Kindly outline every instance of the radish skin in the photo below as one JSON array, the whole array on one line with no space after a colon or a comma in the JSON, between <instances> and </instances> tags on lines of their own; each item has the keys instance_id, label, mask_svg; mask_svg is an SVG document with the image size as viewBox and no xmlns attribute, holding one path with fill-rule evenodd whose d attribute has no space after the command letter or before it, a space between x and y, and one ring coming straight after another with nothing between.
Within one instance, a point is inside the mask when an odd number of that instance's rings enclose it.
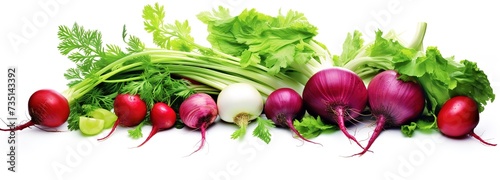
<instances>
[{"instance_id":1,"label":"radish skin","mask_svg":"<svg viewBox=\"0 0 500 180\"><path fill-rule=\"evenodd\" d=\"M293 125L293 119L302 119L305 113L305 109L303 105L303 101L300 95L294 90L290 88L281 88L274 91L270 94L266 100L264 107L264 112L267 118L272 120L276 125L289 128L294 134L304 141L309 142L315 144L319 144L308 139L302 136L298 131Z\"/></svg>"},{"instance_id":2,"label":"radish skin","mask_svg":"<svg viewBox=\"0 0 500 180\"><path fill-rule=\"evenodd\" d=\"M142 146L151 139L154 135L160 131L168 129L173 127L176 121L176 114L174 110L169 106L165 103L161 102L156 102L153 106L151 110L150 115L152 126L151 132L150 133L143 143L136 147L140 147Z\"/></svg>"},{"instance_id":3,"label":"radish skin","mask_svg":"<svg viewBox=\"0 0 500 180\"><path fill-rule=\"evenodd\" d=\"M491 146L495 146L498 144L489 143L484 140L474 132L474 128L478 125L480 117L478 107L476 102L472 98L465 96L456 96L446 101L440 110L437 117L437 126L441 133L448 137L455 138L461 138L469 135L475 138L481 142L487 145Z\"/></svg>"},{"instance_id":4,"label":"radish skin","mask_svg":"<svg viewBox=\"0 0 500 180\"><path fill-rule=\"evenodd\" d=\"M363 82L360 77L350 70L338 67L334 67L320 71L313 75L306 83L302 96L304 100L307 112L314 116L319 115L322 119L327 121L330 123L336 123L347 138L354 141L359 147L364 148L356 139L355 137L348 132L344 122L354 119L359 116L361 112L365 109L367 102L367 90Z\"/></svg>"},{"instance_id":5,"label":"radish skin","mask_svg":"<svg viewBox=\"0 0 500 180\"><path fill-rule=\"evenodd\" d=\"M0 129L2 131L15 131L22 130L28 127L36 125L40 125L46 127L53 128L58 127L65 123L69 117L70 111L69 104L67 100L64 96L57 92L53 90L47 89L42 89L33 93L30 97L28 103L28 112L31 117L31 120L24 124L9 128L9 129Z\"/></svg>"},{"instance_id":6,"label":"radish skin","mask_svg":"<svg viewBox=\"0 0 500 180\"><path fill-rule=\"evenodd\" d=\"M201 143L199 147L195 151L190 154L191 155L197 152L202 149L205 143L206 139L206 129L214 122L217 117L218 112L216 103L210 95L203 93L197 93L190 96L185 100L181 104L179 111L179 115L183 123L187 126L194 129L199 129L201 132Z\"/></svg>"},{"instance_id":7,"label":"radish skin","mask_svg":"<svg viewBox=\"0 0 500 180\"><path fill-rule=\"evenodd\" d=\"M124 94L120 94L116 96L114 103L114 111L118 118L115 122L109 134L102 138L98 139L100 141L107 139L114 131L117 127L119 125L126 127L131 127L136 126L142 122L146 116L147 112L147 107L145 102L141 99L139 95Z\"/></svg>"},{"instance_id":8,"label":"radish skin","mask_svg":"<svg viewBox=\"0 0 500 180\"><path fill-rule=\"evenodd\" d=\"M376 75L370 82L367 89L369 106L373 116L376 118L376 126L372 135L369 140L367 145L362 152L352 155L354 156L358 155L360 156L366 153L383 130L387 128L399 127L404 124L408 123L418 117L423 111L425 103L425 97L423 88L417 82L400 80L397 72L393 70L387 70Z\"/></svg>"}]
</instances>

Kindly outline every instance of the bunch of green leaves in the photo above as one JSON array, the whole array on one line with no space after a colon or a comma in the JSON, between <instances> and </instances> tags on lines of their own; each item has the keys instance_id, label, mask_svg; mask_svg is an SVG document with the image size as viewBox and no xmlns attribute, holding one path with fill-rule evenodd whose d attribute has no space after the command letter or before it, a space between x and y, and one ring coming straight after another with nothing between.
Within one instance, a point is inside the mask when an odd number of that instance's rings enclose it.
<instances>
[{"instance_id":1,"label":"bunch of green leaves","mask_svg":"<svg viewBox=\"0 0 500 180\"><path fill-rule=\"evenodd\" d=\"M401 131L405 137L412 137L415 131L424 132L424 133L428 133L432 132L437 131L437 124L436 117L428 116L426 117L422 117L416 120L417 121L410 122L410 124L401 126Z\"/></svg>"},{"instance_id":2,"label":"bunch of green leaves","mask_svg":"<svg viewBox=\"0 0 500 180\"><path fill-rule=\"evenodd\" d=\"M329 124L325 124L318 115L316 118L312 116L305 116L304 118L299 121L300 120L296 120L292 123L297 130L304 138L309 139L314 138L324 133L330 133L334 132L338 130L338 126L333 126Z\"/></svg>"},{"instance_id":3,"label":"bunch of green leaves","mask_svg":"<svg viewBox=\"0 0 500 180\"><path fill-rule=\"evenodd\" d=\"M134 94L138 94L142 100L146 103L148 109L151 109L156 102L163 102L175 109L179 108L182 101L195 92L188 85L187 81L179 79L175 79L171 78L168 68L159 64L145 63L141 69L144 69L140 75L134 75L133 78L139 80L130 81L124 84L124 86L120 89L120 93ZM131 138L137 139L142 137L142 126L150 124L150 115L148 112L144 121L133 129L128 131ZM180 122L180 119L176 120Z\"/></svg>"},{"instance_id":4,"label":"bunch of green leaves","mask_svg":"<svg viewBox=\"0 0 500 180\"><path fill-rule=\"evenodd\" d=\"M125 57L130 54L143 51L145 47L144 43L140 39L135 36L128 36L125 25L123 27L122 36L123 40L127 46L124 50L117 45L109 44L104 45L102 41L102 35L100 31L96 30L87 30L76 23L72 27L64 26L59 26L58 37L61 42L59 43L58 48L61 54L67 56L77 67L69 68L65 74L65 76L69 81L68 86L76 85L87 78L96 79L104 73L117 68L123 64L117 64L113 67L108 66L118 59ZM137 59L145 58L143 57L138 57Z\"/></svg>"},{"instance_id":5,"label":"bunch of green leaves","mask_svg":"<svg viewBox=\"0 0 500 180\"><path fill-rule=\"evenodd\" d=\"M264 142L268 144L271 140L271 134L269 130L270 128L274 128L275 126L275 124L270 120L265 118L259 117L257 117L257 125L253 132L253 136L257 137L264 141Z\"/></svg>"},{"instance_id":6,"label":"bunch of green leaves","mask_svg":"<svg viewBox=\"0 0 500 180\"><path fill-rule=\"evenodd\" d=\"M109 110L113 109L114 98L120 93L139 94L142 100L146 102L148 109L152 107L155 102L164 102L172 106L178 106L183 99L193 93L193 91L184 80L171 78L168 68L160 64L151 63L151 57L147 54L141 55L140 53L144 51L145 45L137 37L128 35L125 25L123 27L122 34L122 38L126 45L124 49L117 45L111 44L103 45L101 32L94 30L87 30L75 23L71 28L66 26L60 26L58 34L61 42L58 47L62 55L67 55L68 59L75 63L75 67L68 69L64 76L69 80L69 89L64 93L70 102L70 108L71 112L68 121L68 129L73 130L79 129L78 124L80 116L85 116L93 110L97 108L101 108ZM137 129L134 133L130 132L132 137L137 137L142 136ZM143 124L138 127L139 131ZM146 117L145 121L150 120Z\"/></svg>"},{"instance_id":7,"label":"bunch of green leaves","mask_svg":"<svg viewBox=\"0 0 500 180\"><path fill-rule=\"evenodd\" d=\"M455 61L453 57L445 58L435 46L430 46L424 49L416 43L416 47L408 47L395 40L396 37L390 38L384 37L382 31L379 30L375 32L375 40L371 43L367 45L363 45L364 41L359 32L354 31L353 35L349 34L345 41L342 54L334 58L336 63L341 64L359 74L365 79L369 79L381 71L391 69L396 70L400 75L400 79L405 80L415 80L421 85L425 92L426 96L426 108L424 112L426 116L435 117L444 103L452 97L460 95L471 97L478 103L480 112L484 110L484 106L489 102L493 102L495 95L486 74L479 68L476 63L468 60ZM415 41L422 42L424 36L418 34ZM418 128L421 129L435 129L437 126L419 126L427 128ZM411 128L405 126L403 129Z\"/></svg>"},{"instance_id":8,"label":"bunch of green leaves","mask_svg":"<svg viewBox=\"0 0 500 180\"><path fill-rule=\"evenodd\" d=\"M153 42L158 46L163 49L176 50L190 52L196 49L201 47L194 42L194 38L190 35L191 29L187 20L182 22L177 20L171 24L164 22L165 16L165 8L161 5L157 3L153 5L147 5L143 8L143 12L144 26L146 31L153 34Z\"/></svg>"},{"instance_id":9,"label":"bunch of green leaves","mask_svg":"<svg viewBox=\"0 0 500 180\"><path fill-rule=\"evenodd\" d=\"M228 54L242 58L240 63L243 68L251 65L260 64L268 68L270 74L275 74L281 72L289 71L291 66L299 65L303 68L312 59L327 51L325 47L313 40L317 33L317 28L313 25L309 23L304 14L290 10L285 15L280 13L276 16L272 16L259 12L255 9L246 9L236 16L232 16L227 8L221 7L212 11L208 11L198 14L197 18L207 25L209 34L207 38L213 48Z\"/></svg>"},{"instance_id":10,"label":"bunch of green leaves","mask_svg":"<svg viewBox=\"0 0 500 180\"><path fill-rule=\"evenodd\" d=\"M127 46L123 51L119 46L111 44L103 45L101 32L96 30L87 30L83 27L75 23L72 27L64 26L59 26L58 37L60 41L58 48L61 54L67 56L76 66L72 68L69 68L64 75L69 82L68 85L70 87L64 94L70 103L70 108L71 112L68 121L68 129L77 131L78 127L79 116L84 116L95 108L103 108L109 110L113 108L113 100L121 86L115 84L111 86L108 84L101 84L101 76L119 67L124 64L113 64L116 60L124 57L129 54L142 51L145 45L135 36L127 36L125 25L123 28L122 38ZM133 60L139 60L145 57L138 57Z\"/></svg>"}]
</instances>

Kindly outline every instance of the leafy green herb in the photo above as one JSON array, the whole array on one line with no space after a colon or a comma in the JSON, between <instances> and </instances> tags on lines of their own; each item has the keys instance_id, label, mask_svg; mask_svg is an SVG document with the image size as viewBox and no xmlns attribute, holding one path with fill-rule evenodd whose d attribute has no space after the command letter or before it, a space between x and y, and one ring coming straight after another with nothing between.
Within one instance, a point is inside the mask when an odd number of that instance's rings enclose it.
<instances>
[{"instance_id":1,"label":"leafy green herb","mask_svg":"<svg viewBox=\"0 0 500 180\"><path fill-rule=\"evenodd\" d=\"M244 137L244 136L246 133L246 131L247 125L243 125L234 132L233 133L232 135L231 133L231 138L234 139L236 139Z\"/></svg>"},{"instance_id":2,"label":"leafy green herb","mask_svg":"<svg viewBox=\"0 0 500 180\"><path fill-rule=\"evenodd\" d=\"M431 117L433 118L421 118L416 121L417 122L412 122L408 125L405 125L401 126L401 132L407 137L412 137L415 131L425 132L423 133L431 132L437 130L437 124L436 117Z\"/></svg>"},{"instance_id":3,"label":"leafy green herb","mask_svg":"<svg viewBox=\"0 0 500 180\"><path fill-rule=\"evenodd\" d=\"M259 117L256 120L258 124L257 125L253 132L253 136L259 137L262 140L268 144L271 140L271 135L269 131L269 128L274 128L275 126L273 122L273 121Z\"/></svg>"},{"instance_id":4,"label":"leafy green herb","mask_svg":"<svg viewBox=\"0 0 500 180\"><path fill-rule=\"evenodd\" d=\"M147 121L142 121L141 123L134 128L130 130L128 130L129 136L130 137L133 139L138 139L143 137L142 131L142 127L146 124Z\"/></svg>"},{"instance_id":5,"label":"leafy green herb","mask_svg":"<svg viewBox=\"0 0 500 180\"><path fill-rule=\"evenodd\" d=\"M296 119L293 123L294 126L303 137L307 139L315 138L316 137L323 133L330 133L338 130L339 129L335 126L324 124L320 117L315 118L311 116L305 116L301 121L297 120Z\"/></svg>"}]
</instances>

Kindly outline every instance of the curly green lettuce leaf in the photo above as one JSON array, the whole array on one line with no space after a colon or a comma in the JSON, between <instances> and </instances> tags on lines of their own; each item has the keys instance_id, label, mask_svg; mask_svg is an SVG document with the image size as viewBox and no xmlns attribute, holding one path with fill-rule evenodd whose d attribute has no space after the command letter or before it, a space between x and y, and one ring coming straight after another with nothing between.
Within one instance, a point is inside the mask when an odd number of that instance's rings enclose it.
<instances>
[{"instance_id":1,"label":"curly green lettuce leaf","mask_svg":"<svg viewBox=\"0 0 500 180\"><path fill-rule=\"evenodd\" d=\"M417 131L425 133L432 132L436 130L437 130L437 124L436 117L431 117L429 118L421 118L414 122L409 123L411 124L401 126L401 131L405 137L412 137L415 132Z\"/></svg>"},{"instance_id":2,"label":"curly green lettuce leaf","mask_svg":"<svg viewBox=\"0 0 500 180\"><path fill-rule=\"evenodd\" d=\"M487 76L482 70L478 68L476 63L466 60L458 62L452 57L445 58L435 46L428 46L425 50L421 50L405 47L399 42L395 40L383 37L381 31L377 31L375 41L367 48L364 67L374 66L370 68L379 68L380 70L393 69L397 71L404 78L416 79L421 85L425 91L427 99L426 102L427 111L431 115L437 113L442 105L449 99L454 96L461 95L468 96L476 100L479 105L480 111L484 110L484 106L489 102L493 102L495 96L491 87ZM392 63L390 66L380 64ZM385 61L381 63L376 60Z\"/></svg>"},{"instance_id":3,"label":"curly green lettuce leaf","mask_svg":"<svg viewBox=\"0 0 500 180\"><path fill-rule=\"evenodd\" d=\"M241 66L246 67L251 65L260 64L266 66L269 70L269 74L275 74L286 69L295 63L299 63L303 64L311 59L315 54L316 48L309 44L317 33L317 28L308 22L304 14L294 11L289 11L285 14L280 14L276 16L270 16L259 12L255 9L246 9L237 16L231 16L228 9L221 7L210 12L203 12L197 15L199 20L208 25L209 34L207 40L211 43L212 47L225 53L233 55L241 58Z\"/></svg>"}]
</instances>

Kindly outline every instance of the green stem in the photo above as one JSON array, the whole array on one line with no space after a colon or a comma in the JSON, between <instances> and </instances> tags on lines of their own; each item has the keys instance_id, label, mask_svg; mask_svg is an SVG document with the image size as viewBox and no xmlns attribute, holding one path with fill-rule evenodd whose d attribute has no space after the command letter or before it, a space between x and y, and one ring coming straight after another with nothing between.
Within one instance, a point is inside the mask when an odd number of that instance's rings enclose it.
<instances>
[{"instance_id":1,"label":"green stem","mask_svg":"<svg viewBox=\"0 0 500 180\"><path fill-rule=\"evenodd\" d=\"M417 29L417 30L414 37L413 36L413 40L409 43L407 47L410 48L420 51L423 50L423 42L426 31L427 25L427 23L423 22L422 22L418 24Z\"/></svg>"},{"instance_id":2,"label":"green stem","mask_svg":"<svg viewBox=\"0 0 500 180\"><path fill-rule=\"evenodd\" d=\"M105 80L102 82L107 83L116 83L125 82L139 80L143 78L139 76L135 77L133 77L122 79Z\"/></svg>"}]
</instances>

